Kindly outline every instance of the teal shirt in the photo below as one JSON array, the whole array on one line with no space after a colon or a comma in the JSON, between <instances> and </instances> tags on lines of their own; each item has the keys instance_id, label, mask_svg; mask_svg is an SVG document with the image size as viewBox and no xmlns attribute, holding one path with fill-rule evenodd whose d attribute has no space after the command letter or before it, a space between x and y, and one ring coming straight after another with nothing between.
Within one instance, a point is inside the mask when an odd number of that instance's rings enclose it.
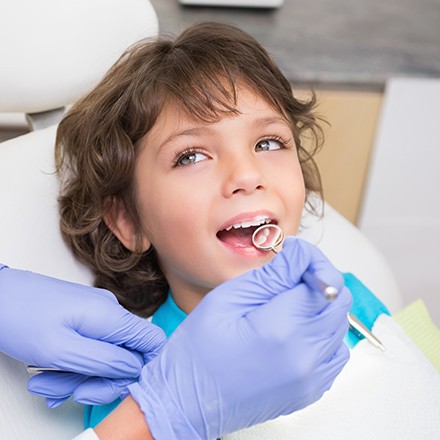
<instances>
[{"instance_id":1,"label":"teal shirt","mask_svg":"<svg viewBox=\"0 0 440 440\"><path fill-rule=\"evenodd\" d=\"M390 313L380 300L363 284L351 273L343 274L346 287L351 291L353 298L353 304L350 312L360 319L365 326L371 330L374 323L380 314L384 313L389 315ZM170 292L167 299L158 309L153 316L152 322L162 328L165 332L168 339L174 331L187 316L175 303ZM119 405L122 399L118 399L110 404L105 405L85 406L84 419L85 428L94 427ZM344 340L348 347L353 348L360 339L358 335L349 331Z\"/></svg>"},{"instance_id":2,"label":"teal shirt","mask_svg":"<svg viewBox=\"0 0 440 440\"><path fill-rule=\"evenodd\" d=\"M153 323L163 329L168 339L175 330L188 315L180 309L174 301L171 292L170 292L167 299L157 310L154 314L152 320Z\"/></svg>"}]
</instances>

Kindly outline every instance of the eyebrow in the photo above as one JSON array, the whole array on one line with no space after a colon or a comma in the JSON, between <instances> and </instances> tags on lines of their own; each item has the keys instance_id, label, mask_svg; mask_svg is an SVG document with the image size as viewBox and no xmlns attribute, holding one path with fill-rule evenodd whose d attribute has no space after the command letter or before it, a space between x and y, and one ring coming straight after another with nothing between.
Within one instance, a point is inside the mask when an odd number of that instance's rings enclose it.
<instances>
[{"instance_id":1,"label":"eyebrow","mask_svg":"<svg viewBox=\"0 0 440 440\"><path fill-rule=\"evenodd\" d=\"M176 138L186 136L195 136L206 135L212 133L213 130L207 126L196 126L198 127L193 127L186 129L173 133L164 140L159 147L159 150Z\"/></svg>"},{"instance_id":2,"label":"eyebrow","mask_svg":"<svg viewBox=\"0 0 440 440\"><path fill-rule=\"evenodd\" d=\"M188 136L192 136L209 135L214 131L209 125L205 126L201 126L191 127L171 134L163 141L159 147L159 151L168 144L175 139L181 137ZM259 128L268 126L273 125L277 125L281 124L286 126L290 129L290 125L286 119L280 116L269 116L255 119L252 123L253 127Z\"/></svg>"},{"instance_id":3,"label":"eyebrow","mask_svg":"<svg viewBox=\"0 0 440 440\"><path fill-rule=\"evenodd\" d=\"M280 124L286 125L290 128L290 125L288 121L284 118L280 116L274 116L272 117L267 117L259 118L254 121L253 125L257 127L264 127L269 125Z\"/></svg>"}]
</instances>

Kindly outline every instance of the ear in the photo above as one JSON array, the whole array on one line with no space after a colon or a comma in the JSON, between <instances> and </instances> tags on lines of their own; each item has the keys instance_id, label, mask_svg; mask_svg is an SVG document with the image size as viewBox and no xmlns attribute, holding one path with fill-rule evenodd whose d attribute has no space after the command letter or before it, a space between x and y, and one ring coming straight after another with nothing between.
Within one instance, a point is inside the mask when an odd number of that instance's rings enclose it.
<instances>
[{"instance_id":1,"label":"ear","mask_svg":"<svg viewBox=\"0 0 440 440\"><path fill-rule=\"evenodd\" d=\"M133 221L126 208L124 203L118 197L111 197L106 200L105 205L105 212L103 219L107 226L126 248L132 251L136 251L136 229ZM142 246L142 251L146 251L151 246L150 242L143 233Z\"/></svg>"}]
</instances>

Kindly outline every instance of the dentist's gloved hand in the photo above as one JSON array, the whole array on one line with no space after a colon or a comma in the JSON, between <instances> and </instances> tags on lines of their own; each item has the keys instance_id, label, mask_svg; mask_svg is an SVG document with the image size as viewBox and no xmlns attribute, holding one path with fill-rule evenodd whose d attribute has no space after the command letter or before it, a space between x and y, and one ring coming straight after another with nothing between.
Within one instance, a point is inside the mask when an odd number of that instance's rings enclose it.
<instances>
[{"instance_id":1,"label":"dentist's gloved hand","mask_svg":"<svg viewBox=\"0 0 440 440\"><path fill-rule=\"evenodd\" d=\"M317 400L328 390L350 356L342 340L348 329L347 314L351 305L351 295L343 285L343 278L317 248L299 239L287 238L282 251L267 265L224 283L208 294L173 334L160 354L143 368L140 381L129 386L129 392L142 409L153 437L158 440L215 439L223 435L303 408ZM302 282L302 275L308 267L324 281L340 290L338 298L329 303L320 292L314 291Z\"/></svg>"},{"instance_id":2,"label":"dentist's gloved hand","mask_svg":"<svg viewBox=\"0 0 440 440\"><path fill-rule=\"evenodd\" d=\"M76 392L81 398L85 395L94 395L96 399L109 402L138 377L145 362L156 356L166 342L162 329L130 313L118 304L115 296L108 291L67 282L25 271L17 270L0 265L0 351L28 365L58 369L72 373L44 373L33 378L33 386L42 389L47 388L51 390L48 401L49 406L55 406ZM104 379L89 376L100 376Z\"/></svg>"}]
</instances>

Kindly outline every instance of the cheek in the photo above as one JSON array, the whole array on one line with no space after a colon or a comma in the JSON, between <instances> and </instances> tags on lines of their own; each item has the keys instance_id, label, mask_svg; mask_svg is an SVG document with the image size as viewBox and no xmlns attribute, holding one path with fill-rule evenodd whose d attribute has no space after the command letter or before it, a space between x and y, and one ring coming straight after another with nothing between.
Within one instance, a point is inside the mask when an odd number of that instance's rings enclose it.
<instances>
[{"instance_id":1,"label":"cheek","mask_svg":"<svg viewBox=\"0 0 440 440\"><path fill-rule=\"evenodd\" d=\"M181 185L173 185L165 180L163 185L155 187L151 187L148 196L143 198L142 205L143 207L142 211L143 227L144 232L155 248L159 251L162 247L171 248L186 246L198 224L198 219L202 214L201 209L206 204L200 191L194 191L194 188L187 188Z\"/></svg>"},{"instance_id":2,"label":"cheek","mask_svg":"<svg viewBox=\"0 0 440 440\"><path fill-rule=\"evenodd\" d=\"M285 231L291 234L296 234L300 224L305 202L305 187L302 172L299 163L293 168L294 172L292 172L292 167L290 173L286 173L283 177L283 182L279 181L283 188L279 190L284 191L284 201L286 205L287 215L289 222L289 227L290 231Z\"/></svg>"},{"instance_id":3,"label":"cheek","mask_svg":"<svg viewBox=\"0 0 440 440\"><path fill-rule=\"evenodd\" d=\"M291 233L296 234L300 225L304 207L305 201L304 191L298 191L298 190L293 193L289 199L287 208L288 214L289 224L291 225L292 229Z\"/></svg>"}]
</instances>

